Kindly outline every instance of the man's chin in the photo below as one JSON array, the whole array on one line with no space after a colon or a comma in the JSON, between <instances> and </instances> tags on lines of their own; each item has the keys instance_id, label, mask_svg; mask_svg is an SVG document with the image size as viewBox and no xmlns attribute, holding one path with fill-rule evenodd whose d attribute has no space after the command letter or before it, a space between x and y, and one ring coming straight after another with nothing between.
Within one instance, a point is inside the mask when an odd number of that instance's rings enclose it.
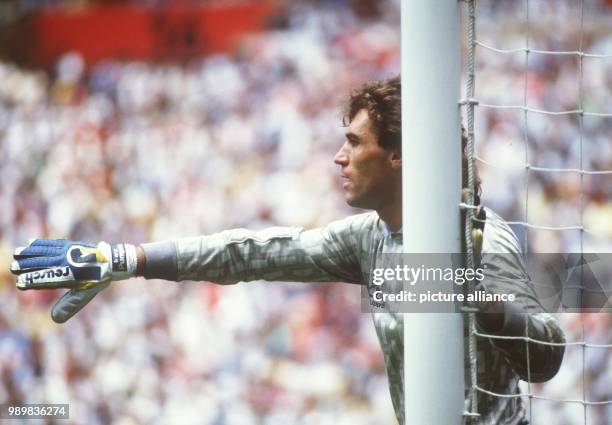
<instances>
[{"instance_id":1,"label":"man's chin","mask_svg":"<svg viewBox=\"0 0 612 425\"><path fill-rule=\"evenodd\" d=\"M352 195L347 193L346 195L345 193L345 202L350 206L356 208L360 208L364 209L368 208L364 205L364 203L360 201L360 199Z\"/></svg>"}]
</instances>

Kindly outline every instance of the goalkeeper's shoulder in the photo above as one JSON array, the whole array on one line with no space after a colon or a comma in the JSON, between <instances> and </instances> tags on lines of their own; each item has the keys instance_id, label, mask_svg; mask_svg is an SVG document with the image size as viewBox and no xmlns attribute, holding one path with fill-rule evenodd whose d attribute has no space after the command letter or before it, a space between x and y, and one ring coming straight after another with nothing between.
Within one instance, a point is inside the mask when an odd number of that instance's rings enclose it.
<instances>
[{"instance_id":1,"label":"goalkeeper's shoulder","mask_svg":"<svg viewBox=\"0 0 612 425\"><path fill-rule=\"evenodd\" d=\"M484 227L483 240L483 254L494 253L506 253L510 254L521 253L520 244L516 235L514 232L505 220L489 207L484 207L486 218L486 222Z\"/></svg>"},{"instance_id":2,"label":"goalkeeper's shoulder","mask_svg":"<svg viewBox=\"0 0 612 425\"><path fill-rule=\"evenodd\" d=\"M375 211L368 212L352 215L329 223L326 227L334 229L345 230L349 231L353 233L368 234L379 232L382 232L384 228L384 224Z\"/></svg>"},{"instance_id":3,"label":"goalkeeper's shoulder","mask_svg":"<svg viewBox=\"0 0 612 425\"><path fill-rule=\"evenodd\" d=\"M326 239L339 240L354 247L358 247L363 251L370 251L372 248L372 244L376 244L383 236L385 231L385 225L376 212L373 211L349 216L339 220L334 221L320 229L325 233Z\"/></svg>"}]
</instances>

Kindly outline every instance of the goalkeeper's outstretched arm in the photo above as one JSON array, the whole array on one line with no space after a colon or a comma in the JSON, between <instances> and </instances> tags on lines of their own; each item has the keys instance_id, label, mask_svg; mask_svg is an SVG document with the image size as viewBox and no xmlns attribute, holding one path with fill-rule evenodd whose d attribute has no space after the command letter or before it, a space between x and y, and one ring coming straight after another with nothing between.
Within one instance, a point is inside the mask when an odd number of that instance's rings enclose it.
<instances>
[{"instance_id":1,"label":"goalkeeper's outstretched arm","mask_svg":"<svg viewBox=\"0 0 612 425\"><path fill-rule=\"evenodd\" d=\"M208 281L223 284L254 280L311 282L340 281L354 283L362 283L361 254L367 251L369 238L362 237L380 224L377 215L370 213L347 218L318 229L306 230L299 228L276 227L257 232L241 229L230 230L211 235L138 245L101 243L93 245L63 239L59 240L36 239L27 246L15 249L11 270L17 277L17 287L23 290L65 288L69 289L52 308L52 319L60 324L67 321L113 281L139 276L149 279Z\"/></svg>"}]
</instances>

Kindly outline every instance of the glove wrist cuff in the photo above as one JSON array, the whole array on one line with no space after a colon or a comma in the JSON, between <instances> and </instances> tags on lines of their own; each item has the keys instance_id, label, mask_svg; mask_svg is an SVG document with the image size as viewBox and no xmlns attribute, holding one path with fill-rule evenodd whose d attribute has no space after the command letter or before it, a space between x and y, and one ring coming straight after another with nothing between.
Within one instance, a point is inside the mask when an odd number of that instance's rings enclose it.
<instances>
[{"instance_id":1,"label":"glove wrist cuff","mask_svg":"<svg viewBox=\"0 0 612 425\"><path fill-rule=\"evenodd\" d=\"M136 246L129 244L109 244L101 241L98 248L104 252L108 259L111 270L111 278L113 281L124 280L135 276L136 272L137 261Z\"/></svg>"}]
</instances>

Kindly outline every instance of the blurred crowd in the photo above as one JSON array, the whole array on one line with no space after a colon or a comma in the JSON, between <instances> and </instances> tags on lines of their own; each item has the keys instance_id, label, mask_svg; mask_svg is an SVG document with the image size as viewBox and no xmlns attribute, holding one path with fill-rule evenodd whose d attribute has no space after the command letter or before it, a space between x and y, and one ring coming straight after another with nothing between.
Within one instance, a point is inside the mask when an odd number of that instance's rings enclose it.
<instances>
[{"instance_id":1,"label":"blurred crowd","mask_svg":"<svg viewBox=\"0 0 612 425\"><path fill-rule=\"evenodd\" d=\"M272 225L315 227L354 212L343 203L333 155L343 141L340 106L348 90L367 80L394 76L399 70L399 1L379 1L370 9L348 7L346 2L294 2L272 29L246 37L236 51L182 63L158 64L107 60L88 67L77 52L63 54L52 71L28 70L0 61L0 300L0 402L70 402L71 422L79 424L346 424L394 423L381 355L369 316L361 313L359 288L341 284L320 285L252 283L225 287L202 283L170 283L138 279L113 285L67 324L57 325L50 321L49 309L61 291L18 293L8 272L12 249L35 237L134 243L216 232L231 227L263 228ZM477 107L476 139L483 185L483 201L507 219L548 226L584 225L588 232L528 230L516 225L515 229L530 251L566 252L610 249L612 237L611 177L527 171L523 165L612 171L611 118L574 115L554 116ZM612 60L530 54L525 89L525 53L498 54L479 47L477 54L476 97L484 104L521 105L552 111L579 109L612 113ZM602 2L586 1L583 27L571 2L532 0L529 26L525 24L524 2L479 2L477 34L481 42L507 49L529 46L533 49L568 50L612 54L612 38L606 28L612 21L612 10ZM611 400L612 358L607 349L571 349L559 375L551 382L531 389L557 399ZM608 316L562 316L570 340L596 338L598 343L611 343ZM539 401L533 407L534 423L581 424L582 405ZM612 422L612 408L601 406L588 408L589 425ZM582 353L588 356L587 389L583 390Z\"/></svg>"},{"instance_id":2,"label":"blurred crowd","mask_svg":"<svg viewBox=\"0 0 612 425\"><path fill-rule=\"evenodd\" d=\"M477 153L486 163L478 162L483 182L483 198L486 204L491 205L507 220L528 223L533 226L526 233L524 225L514 227L529 252L612 252L612 145L609 140L612 129L612 40L609 30L612 20L612 7L606 2L590 0L582 1L555 1L533 0L528 2L478 2L478 22L476 39L487 46L513 51L509 53L499 53L480 45L476 50L476 97L480 103L475 114ZM576 54L552 55L536 51L577 52L608 57L582 57ZM537 227L584 227L584 234L577 230L544 230ZM522 108L494 109L483 105L528 107L542 112L526 112ZM526 166L551 169L572 171L539 171ZM560 112L580 110L586 113L557 114ZM515 49L532 49L529 54ZM609 174L588 174L605 171ZM608 114L607 117L588 114ZM586 170L582 176L577 170ZM498 186L503 180L503 190Z\"/></svg>"},{"instance_id":3,"label":"blurred crowd","mask_svg":"<svg viewBox=\"0 0 612 425\"><path fill-rule=\"evenodd\" d=\"M377 19L360 18L349 9L329 6L321 9L298 5L272 30L246 38L235 53L203 58L182 65L105 61L89 69L76 51L62 56L53 72L25 71L10 63L0 63L1 180L0 203L6 208L0 219L2 254L2 298L5 302L0 315L0 401L70 401L72 422L86 424L363 424L394 422L382 359L369 316L362 314L359 287L346 285L246 284L225 288L209 284L175 284L136 280L112 287L65 326L51 323L48 309L60 293L17 293L7 272L11 249L33 237L66 237L79 240L142 242L214 232L233 227L263 228L272 225L318 226L351 213L338 191L339 175L332 156L344 141L340 106L349 89L366 80L393 76L399 71L399 42L397 4L385 5Z\"/></svg>"}]
</instances>

